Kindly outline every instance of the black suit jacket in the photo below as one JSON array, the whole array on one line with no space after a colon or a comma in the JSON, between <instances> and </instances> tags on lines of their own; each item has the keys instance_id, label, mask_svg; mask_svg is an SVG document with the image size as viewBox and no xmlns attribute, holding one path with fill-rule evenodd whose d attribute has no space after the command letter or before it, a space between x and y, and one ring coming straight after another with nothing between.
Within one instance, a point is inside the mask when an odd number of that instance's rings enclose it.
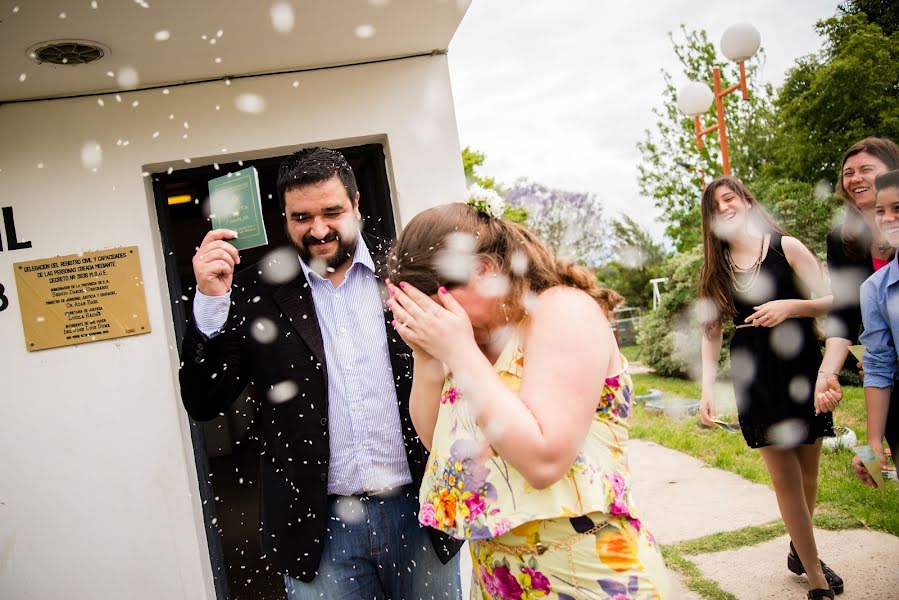
<instances>
[{"instance_id":1,"label":"black suit jacket","mask_svg":"<svg viewBox=\"0 0 899 600\"><path fill-rule=\"evenodd\" d=\"M870 233L863 237L859 244L865 250L856 256L850 256L842 240L842 230L845 225L842 224L829 232L826 238L827 262L833 296L833 302L827 318L827 337L839 337L847 339L857 345L862 326L860 302L860 285L874 272L871 253L868 247L870 243ZM848 361L854 368L855 360L850 356Z\"/></svg>"},{"instance_id":2,"label":"black suit jacket","mask_svg":"<svg viewBox=\"0 0 899 600\"><path fill-rule=\"evenodd\" d=\"M250 381L256 386L256 428L263 448L259 476L261 547L276 570L306 582L313 580L321 558L327 518L327 483L329 448L327 366L321 331L309 286L302 271L293 281L278 285L265 282L254 265L236 276L232 287L230 315L220 334L207 340L192 320L182 343L181 391L183 403L191 418L208 421L226 411ZM409 412L412 364L411 351L391 327L385 310L385 324L406 454L414 485L420 485L428 456L413 427ZM433 546L444 564L458 551L461 543L429 528ZM284 381L294 382L298 390L296 397L276 404L268 400L268 390ZM267 319L278 331L272 343L259 343L250 330L261 319ZM362 234L377 266L387 252L387 241Z\"/></svg>"}]
</instances>

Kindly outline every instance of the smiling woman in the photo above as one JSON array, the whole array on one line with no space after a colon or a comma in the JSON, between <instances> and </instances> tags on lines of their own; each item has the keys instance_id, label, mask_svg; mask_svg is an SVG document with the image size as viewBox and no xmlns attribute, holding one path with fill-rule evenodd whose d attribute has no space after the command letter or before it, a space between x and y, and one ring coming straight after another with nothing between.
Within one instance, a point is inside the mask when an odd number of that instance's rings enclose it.
<instances>
[{"instance_id":1,"label":"smiling woman","mask_svg":"<svg viewBox=\"0 0 899 600\"><path fill-rule=\"evenodd\" d=\"M798 573L808 570L809 598L824 598L842 592L842 580L819 561L810 517L814 508L822 437L833 434L831 414L817 414L813 390L820 353L812 318L825 314L832 299L818 261L801 242L789 236L776 224L741 181L724 176L712 182L703 192L701 207L705 259L700 278L700 295L718 310L706 320L702 342L702 397L699 413L704 424L713 426L716 420L714 390L724 319L733 318L736 331L730 342L733 380L741 430L748 447L758 449L772 478L783 520L792 540L789 557L790 568ZM808 298L808 290L818 297Z\"/></svg>"}]
</instances>

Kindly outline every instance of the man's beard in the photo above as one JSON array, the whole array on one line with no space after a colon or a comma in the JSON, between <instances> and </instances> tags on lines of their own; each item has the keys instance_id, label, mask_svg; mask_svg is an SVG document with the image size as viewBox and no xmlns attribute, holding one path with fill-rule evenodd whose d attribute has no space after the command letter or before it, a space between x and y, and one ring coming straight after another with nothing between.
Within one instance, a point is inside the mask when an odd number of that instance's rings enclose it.
<instances>
[{"instance_id":1,"label":"man's beard","mask_svg":"<svg viewBox=\"0 0 899 600\"><path fill-rule=\"evenodd\" d=\"M323 263L325 268L329 270L335 270L351 260L355 253L358 242L358 234L351 239L341 236L337 231L332 231L322 240L310 235L303 236L302 245L292 242L303 262L315 270ZM326 259L310 252L309 247L326 243L337 240L337 248L335 253ZM320 263L313 266L314 262Z\"/></svg>"}]
</instances>

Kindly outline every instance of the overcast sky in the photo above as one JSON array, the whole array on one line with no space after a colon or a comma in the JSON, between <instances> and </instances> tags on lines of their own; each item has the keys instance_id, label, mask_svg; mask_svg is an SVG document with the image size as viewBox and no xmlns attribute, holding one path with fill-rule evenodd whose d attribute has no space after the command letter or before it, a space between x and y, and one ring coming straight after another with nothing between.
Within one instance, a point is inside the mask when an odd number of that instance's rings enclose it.
<instances>
[{"instance_id":1,"label":"overcast sky","mask_svg":"<svg viewBox=\"0 0 899 600\"><path fill-rule=\"evenodd\" d=\"M667 33L684 24L689 28L705 29L716 46L728 25L749 21L759 29L767 59L760 72L763 80L779 85L796 58L820 50L821 42L814 29L815 21L834 15L839 0L671 0L632 0L628 3L593 0L473 0L449 48L449 62L461 144L482 151L488 156L482 172L506 184L524 176L554 187L593 192L603 201L609 216L624 212L643 221L658 239L665 229L651 200L640 196L637 184L637 167L640 157L635 145L655 122L651 110L661 104L663 84L660 68L674 72L677 85L687 82L677 65Z\"/></svg>"}]
</instances>

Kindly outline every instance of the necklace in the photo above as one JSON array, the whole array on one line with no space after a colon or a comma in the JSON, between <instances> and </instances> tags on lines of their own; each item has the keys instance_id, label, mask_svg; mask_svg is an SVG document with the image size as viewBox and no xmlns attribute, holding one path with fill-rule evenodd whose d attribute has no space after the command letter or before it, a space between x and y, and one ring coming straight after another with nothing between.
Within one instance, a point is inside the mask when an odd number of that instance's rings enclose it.
<instances>
[{"instance_id":1,"label":"necklace","mask_svg":"<svg viewBox=\"0 0 899 600\"><path fill-rule=\"evenodd\" d=\"M739 267L733 260L729 248L725 248L725 255L729 268L734 287L737 292L744 293L752 288L759 276L761 263L764 250L764 237L763 235L758 256L754 264L746 268ZM738 274L745 280L742 284L738 279Z\"/></svg>"}]
</instances>

